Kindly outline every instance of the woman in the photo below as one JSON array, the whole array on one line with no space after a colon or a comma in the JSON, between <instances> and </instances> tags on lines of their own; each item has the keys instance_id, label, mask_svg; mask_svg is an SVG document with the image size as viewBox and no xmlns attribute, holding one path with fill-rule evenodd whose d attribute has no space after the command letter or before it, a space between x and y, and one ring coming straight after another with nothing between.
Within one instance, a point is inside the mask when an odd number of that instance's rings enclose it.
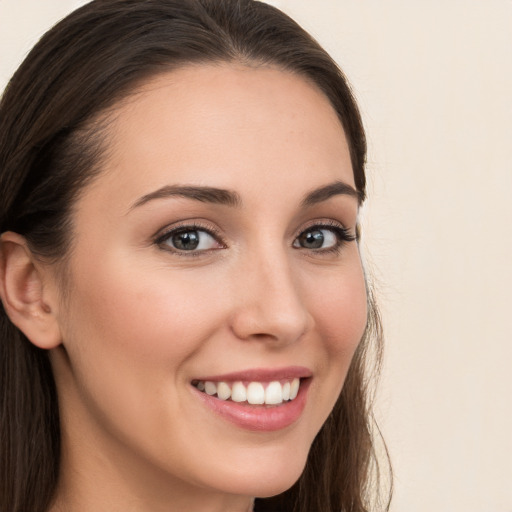
<instances>
[{"instance_id":1,"label":"woman","mask_svg":"<svg viewBox=\"0 0 512 512\"><path fill-rule=\"evenodd\" d=\"M366 370L369 349L381 347L378 317L362 269L358 245L357 211L365 196L365 139L359 113L344 77L327 54L301 28L274 7L248 0L96 0L73 13L43 37L11 80L0 104L1 233L2 369L0 510L4 511L243 511L254 510L363 511L376 506L371 477L374 458Z\"/></svg>"}]
</instances>

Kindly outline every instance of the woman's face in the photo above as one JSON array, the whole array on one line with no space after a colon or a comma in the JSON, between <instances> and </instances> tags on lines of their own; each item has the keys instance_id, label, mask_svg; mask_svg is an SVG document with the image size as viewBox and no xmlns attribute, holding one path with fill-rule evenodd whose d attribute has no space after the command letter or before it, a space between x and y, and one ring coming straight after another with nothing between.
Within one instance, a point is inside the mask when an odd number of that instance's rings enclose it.
<instances>
[{"instance_id":1,"label":"woman's face","mask_svg":"<svg viewBox=\"0 0 512 512\"><path fill-rule=\"evenodd\" d=\"M300 476L312 441L335 404L366 321L366 294L358 247L354 239L358 205L348 147L338 118L324 95L301 77L271 68L225 65L188 67L153 79L120 106L109 129L108 153L99 176L83 192L73 213L75 239L69 262L68 288L57 313L63 344L51 353L61 404L63 428L63 487L87 480L99 492L104 487L121 490L128 482L133 495L157 497L169 492L177 504L180 493L197 498L218 495L268 496L284 491Z\"/></svg>"}]
</instances>

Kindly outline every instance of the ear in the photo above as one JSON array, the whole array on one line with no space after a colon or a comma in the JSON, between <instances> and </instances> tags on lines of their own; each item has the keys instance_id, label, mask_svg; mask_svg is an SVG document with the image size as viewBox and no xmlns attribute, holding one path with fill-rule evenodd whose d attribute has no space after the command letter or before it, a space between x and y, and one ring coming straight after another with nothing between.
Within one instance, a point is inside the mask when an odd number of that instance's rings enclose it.
<instances>
[{"instance_id":1,"label":"ear","mask_svg":"<svg viewBox=\"0 0 512 512\"><path fill-rule=\"evenodd\" d=\"M45 290L44 273L44 266L38 262L28 247L25 238L18 234L11 232L5 232L0 237L0 296L5 310L10 319L25 335L33 344L43 349L53 349L61 343L60 329L55 314L57 306L56 298L49 297L50 293Z\"/></svg>"}]
</instances>

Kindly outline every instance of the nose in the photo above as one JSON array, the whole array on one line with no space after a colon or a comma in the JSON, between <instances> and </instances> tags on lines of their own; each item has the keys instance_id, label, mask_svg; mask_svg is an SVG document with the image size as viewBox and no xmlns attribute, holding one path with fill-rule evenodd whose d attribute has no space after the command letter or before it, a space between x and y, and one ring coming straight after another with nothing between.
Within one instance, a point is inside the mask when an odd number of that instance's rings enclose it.
<instances>
[{"instance_id":1,"label":"nose","mask_svg":"<svg viewBox=\"0 0 512 512\"><path fill-rule=\"evenodd\" d=\"M297 341L312 328L314 321L305 303L298 276L294 273L289 261L284 254L278 256L275 252L265 257L254 257L248 260L241 271L242 277L237 280L234 300L235 306L231 321L232 330L238 338L245 340L267 340L279 345L284 345Z\"/></svg>"}]
</instances>

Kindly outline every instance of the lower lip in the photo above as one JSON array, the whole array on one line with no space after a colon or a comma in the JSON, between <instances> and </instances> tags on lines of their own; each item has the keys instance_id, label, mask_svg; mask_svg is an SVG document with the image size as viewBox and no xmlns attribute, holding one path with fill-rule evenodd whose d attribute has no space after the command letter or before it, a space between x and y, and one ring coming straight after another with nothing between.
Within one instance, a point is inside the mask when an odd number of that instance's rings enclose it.
<instances>
[{"instance_id":1,"label":"lower lip","mask_svg":"<svg viewBox=\"0 0 512 512\"><path fill-rule=\"evenodd\" d=\"M306 403L307 391L309 387L311 379L302 379L297 397L293 400L285 402L279 405L270 406L260 405L251 405L247 403L241 403L230 401L225 401L209 395L192 386L193 390L206 406L225 419L238 426L247 430L258 431L275 431L286 428L298 420L301 415Z\"/></svg>"}]
</instances>

